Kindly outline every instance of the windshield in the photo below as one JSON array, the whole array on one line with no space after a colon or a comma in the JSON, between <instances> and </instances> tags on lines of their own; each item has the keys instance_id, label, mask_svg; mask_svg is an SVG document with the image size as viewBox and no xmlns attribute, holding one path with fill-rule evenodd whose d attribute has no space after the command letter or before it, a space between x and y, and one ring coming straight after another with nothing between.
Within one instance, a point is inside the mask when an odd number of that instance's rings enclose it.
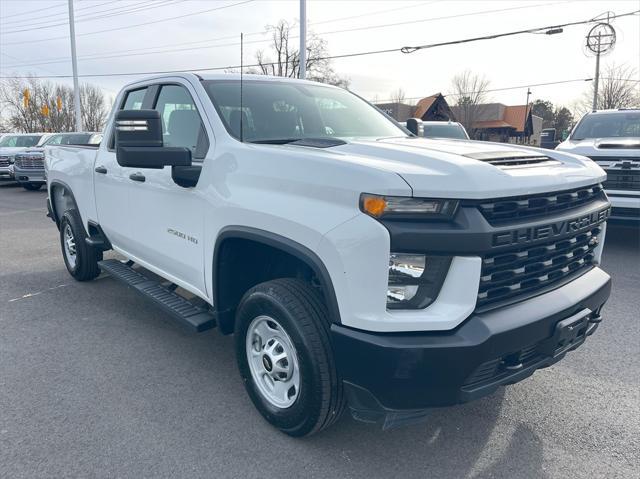
<instances>
[{"instance_id":1,"label":"windshield","mask_svg":"<svg viewBox=\"0 0 640 479\"><path fill-rule=\"evenodd\" d=\"M42 145L84 145L89 144L89 140L91 139L92 135L91 133L79 133L77 134L64 134L54 135L45 141Z\"/></svg>"},{"instance_id":2,"label":"windshield","mask_svg":"<svg viewBox=\"0 0 640 479\"><path fill-rule=\"evenodd\" d=\"M240 109L240 82L236 80L223 80L221 81L204 81L204 85L213 103L222 118L229 133L236 138L240 139L240 124L242 119L244 141L268 142L280 140L291 141L304 138L375 138L408 136L403 130L373 107L358 97L344 90L320 85L312 85L288 82L251 80L243 82L243 105Z\"/></svg>"},{"instance_id":3,"label":"windshield","mask_svg":"<svg viewBox=\"0 0 640 479\"><path fill-rule=\"evenodd\" d=\"M579 123L572 135L571 140L581 140L591 138L640 137L640 111L632 112L619 111L619 112L600 114L587 114Z\"/></svg>"},{"instance_id":4,"label":"windshield","mask_svg":"<svg viewBox=\"0 0 640 479\"><path fill-rule=\"evenodd\" d=\"M14 135L12 136L6 136L0 140L0 147L31 147L36 146L42 135L33 135L35 136L27 135Z\"/></svg>"},{"instance_id":5,"label":"windshield","mask_svg":"<svg viewBox=\"0 0 640 479\"><path fill-rule=\"evenodd\" d=\"M424 137L431 138L441 138L464 139L469 139L462 127L456 124L442 123L444 124L424 124Z\"/></svg>"}]
</instances>

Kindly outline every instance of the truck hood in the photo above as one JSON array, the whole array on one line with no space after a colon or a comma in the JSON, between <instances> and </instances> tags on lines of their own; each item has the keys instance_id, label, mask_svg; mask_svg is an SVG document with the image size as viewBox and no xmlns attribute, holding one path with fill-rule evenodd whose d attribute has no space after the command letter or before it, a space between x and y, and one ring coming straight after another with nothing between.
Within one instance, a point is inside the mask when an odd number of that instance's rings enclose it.
<instances>
[{"instance_id":1,"label":"truck hood","mask_svg":"<svg viewBox=\"0 0 640 479\"><path fill-rule=\"evenodd\" d=\"M16 154L25 151L30 148L34 148L32 147L1 147L0 150L0 156L8 156L12 157Z\"/></svg>"},{"instance_id":2,"label":"truck hood","mask_svg":"<svg viewBox=\"0 0 640 479\"><path fill-rule=\"evenodd\" d=\"M640 157L640 138L628 137L616 137L614 138L592 138L580 140L567 140L557 146L556 150L587 156L594 158L600 156L609 158L614 157L619 158Z\"/></svg>"},{"instance_id":3,"label":"truck hood","mask_svg":"<svg viewBox=\"0 0 640 479\"><path fill-rule=\"evenodd\" d=\"M580 187L604 181L606 175L598 165L586 158L556 151L506 144L474 141L414 138L392 138L376 140L353 140L343 145L326 149L342 154L350 161L393 172L401 176L412 189L415 196L471 199L478 199L525 195Z\"/></svg>"}]
</instances>

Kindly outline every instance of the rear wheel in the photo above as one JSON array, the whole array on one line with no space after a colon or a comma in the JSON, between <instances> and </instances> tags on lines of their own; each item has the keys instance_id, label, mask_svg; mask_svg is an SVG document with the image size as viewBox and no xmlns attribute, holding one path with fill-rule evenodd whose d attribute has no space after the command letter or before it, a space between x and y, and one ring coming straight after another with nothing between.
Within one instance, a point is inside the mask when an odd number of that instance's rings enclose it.
<instances>
[{"instance_id":1,"label":"rear wheel","mask_svg":"<svg viewBox=\"0 0 640 479\"><path fill-rule=\"evenodd\" d=\"M341 381L336 370L329 338L329 323L327 311L318 293L308 283L295 279L277 279L260 284L247 292L238 307L235 328L235 341L238 364L247 391L255 406L268 422L287 434L294 436L303 436L315 433L331 425L340 416L345 404Z\"/></svg>"},{"instance_id":2,"label":"rear wheel","mask_svg":"<svg viewBox=\"0 0 640 479\"><path fill-rule=\"evenodd\" d=\"M78 281L87 281L93 279L99 275L100 271L98 265L98 261L102 260L102 252L88 245L85 240L87 236L81 221L79 214L75 209L65 211L60 223L60 238L63 257L68 272Z\"/></svg>"},{"instance_id":3,"label":"rear wheel","mask_svg":"<svg viewBox=\"0 0 640 479\"><path fill-rule=\"evenodd\" d=\"M42 186L42 184L40 183L32 183L28 182L30 183L22 183L23 188L30 191L35 191L39 190Z\"/></svg>"}]
</instances>

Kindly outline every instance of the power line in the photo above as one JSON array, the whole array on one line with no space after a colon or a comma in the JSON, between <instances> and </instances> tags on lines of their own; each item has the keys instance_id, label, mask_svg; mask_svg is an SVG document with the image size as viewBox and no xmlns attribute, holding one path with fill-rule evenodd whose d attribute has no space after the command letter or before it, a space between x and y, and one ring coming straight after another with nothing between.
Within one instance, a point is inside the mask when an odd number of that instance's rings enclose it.
<instances>
[{"instance_id":1,"label":"power line","mask_svg":"<svg viewBox=\"0 0 640 479\"><path fill-rule=\"evenodd\" d=\"M79 34L76 36L85 36L98 34L107 32L116 31L148 25L155 24L178 19L228 8L253 2L256 0L244 0L239 2L213 8L162 19L142 23L95 31ZM48 38L23 41L9 42L4 42L4 45L14 45L18 44L21 45L31 43L36 43L46 41L62 39L67 39L67 36L61 36L57 37L52 37Z\"/></svg>"},{"instance_id":2,"label":"power line","mask_svg":"<svg viewBox=\"0 0 640 479\"><path fill-rule=\"evenodd\" d=\"M314 58L315 61L348 58L395 52L401 52L405 53L408 49L412 49L411 52L421 49L460 44L489 39L499 38L511 35L516 35L533 31L543 30L547 29L593 23L594 19L585 20L567 23L550 27L542 27L512 32L483 36L425 45L417 47L409 47L393 48L341 54ZM186 71L197 72L226 70L239 68L240 65L218 67L196 68L143 72L132 72L128 73L124 72L103 74L90 74L80 75L83 77L97 77L150 75L157 74L178 73ZM637 14L640 10L611 16L610 19L613 19ZM59 75L54 77L48 76L43 76L40 78L69 78L69 75ZM25 76L5 76L0 78L25 78ZM267 62L262 65L274 65L278 62ZM251 64L244 67L257 67L261 64Z\"/></svg>"},{"instance_id":3,"label":"power line","mask_svg":"<svg viewBox=\"0 0 640 479\"><path fill-rule=\"evenodd\" d=\"M7 22L2 22L1 26L5 27L10 25L10 28L20 28L25 26L29 26L35 21L46 19L50 22L55 17L62 17L67 18L68 14L67 7L65 10L59 13L50 14L45 16L36 16L30 15L24 19ZM77 11L91 9L93 10L101 6L117 3L121 0L112 0L95 5L86 6L77 8ZM81 15L79 17L101 13L92 11L92 13ZM101 12L109 11L109 9L101 11ZM53 21L58 21L61 19L56 19ZM123 7L114 7L118 9Z\"/></svg>"},{"instance_id":4,"label":"power line","mask_svg":"<svg viewBox=\"0 0 640 479\"><path fill-rule=\"evenodd\" d=\"M100 12L93 12L80 17L74 21L78 23L103 19L121 15L135 13L143 11L167 6L178 3L181 3L185 0L147 0L134 5L127 5L123 7L118 7ZM52 23L48 20L42 22L19 26L21 29L1 32L4 34L10 34L29 31L55 28L68 25L68 20L61 21L58 23Z\"/></svg>"},{"instance_id":5,"label":"power line","mask_svg":"<svg viewBox=\"0 0 640 479\"><path fill-rule=\"evenodd\" d=\"M588 23L592 23L597 20L591 19L590 20L573 22L537 28L516 31L469 38L460 40L408 47L404 47L400 50L406 54L413 53L419 50L452 45L467 43L483 40L487 40L500 38L528 33L535 33L541 31L561 28L570 26L574 26ZM612 19L629 16L636 15L640 12L639 10L623 14L615 15L608 18Z\"/></svg>"},{"instance_id":6,"label":"power line","mask_svg":"<svg viewBox=\"0 0 640 479\"><path fill-rule=\"evenodd\" d=\"M355 31L365 29L372 29L415 23L427 22L450 19L467 16L471 16L494 13L519 9L547 6L565 2L553 2L543 4L527 5L502 9L495 9L431 18L393 24L371 25L367 27L359 27L318 33L318 36ZM161 48L162 47L159 46L150 48L129 50L123 50L104 55L95 54L82 57L78 59L87 60L131 56L138 56L142 53L132 53L127 56L126 52L131 52ZM235 42L221 45L214 45L180 49L158 50L147 53L150 54L173 53L183 51L188 51L227 46L238 46L240 43ZM58 61L50 61L42 63L25 63L6 66L5 69L10 68L56 63L65 63L69 60L65 57L60 57ZM172 45L174 46L185 45L236 38L236 36L226 36L207 40L177 44ZM349 17L339 18L310 24L326 23L334 21L339 21ZM268 31L246 33L245 36L266 34ZM259 40L254 41L249 41L244 43L261 43L271 41L269 40ZM374 12L370 12L369 15L386 12L389 10ZM290 36L291 39L299 38L296 36ZM119 55L114 55L117 53L124 53ZM366 13L360 16L366 16Z\"/></svg>"},{"instance_id":7,"label":"power line","mask_svg":"<svg viewBox=\"0 0 640 479\"><path fill-rule=\"evenodd\" d=\"M67 8L63 5L53 5L53 6L26 11L26 12L22 11L18 13L7 15L4 16L5 20L7 18L18 16L24 16L28 15L32 13L39 12L56 8L62 7L66 9Z\"/></svg>"}]
</instances>

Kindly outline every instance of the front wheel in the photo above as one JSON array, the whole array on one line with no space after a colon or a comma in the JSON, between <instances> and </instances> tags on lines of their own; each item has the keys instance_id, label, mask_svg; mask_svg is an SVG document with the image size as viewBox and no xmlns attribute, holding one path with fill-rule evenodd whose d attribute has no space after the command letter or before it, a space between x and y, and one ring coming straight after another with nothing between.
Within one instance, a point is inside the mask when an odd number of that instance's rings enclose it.
<instances>
[{"instance_id":1,"label":"front wheel","mask_svg":"<svg viewBox=\"0 0 640 479\"><path fill-rule=\"evenodd\" d=\"M278 279L263 283L249 290L244 296L238 308L235 326L235 342L238 365L247 391L255 406L267 421L282 431L292 436L303 436L315 433L333 424L344 408L343 388L335 364L329 339L329 325L328 314L319 294L308 283L295 279Z\"/></svg>"},{"instance_id":2,"label":"front wheel","mask_svg":"<svg viewBox=\"0 0 640 479\"><path fill-rule=\"evenodd\" d=\"M60 223L60 239L63 257L68 272L78 281L86 281L96 278L100 273L98 263L102 258L102 252L88 245L85 240L87 236L79 214L74 208L64 213Z\"/></svg>"},{"instance_id":3,"label":"front wheel","mask_svg":"<svg viewBox=\"0 0 640 479\"><path fill-rule=\"evenodd\" d=\"M32 183L28 182L30 183L23 183L21 184L25 190L31 191L35 191L39 190L42 186L42 184L40 183Z\"/></svg>"}]
</instances>

